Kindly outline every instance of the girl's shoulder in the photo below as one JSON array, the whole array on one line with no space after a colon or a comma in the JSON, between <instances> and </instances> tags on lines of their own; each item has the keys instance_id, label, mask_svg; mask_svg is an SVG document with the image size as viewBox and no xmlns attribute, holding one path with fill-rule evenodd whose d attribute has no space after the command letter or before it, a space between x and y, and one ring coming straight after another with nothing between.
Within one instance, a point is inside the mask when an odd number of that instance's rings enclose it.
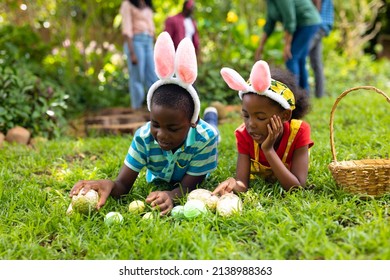
<instances>
[{"instance_id":1,"label":"girl's shoulder","mask_svg":"<svg viewBox=\"0 0 390 280\"><path fill-rule=\"evenodd\" d=\"M310 124L307 122L303 120L299 119L291 119L288 123L290 127L298 127L298 128L302 126L303 127L310 127Z\"/></svg>"},{"instance_id":2,"label":"girl's shoulder","mask_svg":"<svg viewBox=\"0 0 390 280\"><path fill-rule=\"evenodd\" d=\"M307 122L302 120L292 119L289 123L289 136L290 140L295 139L293 140L296 144L294 145L298 148L304 145L309 145L310 148L313 144L314 144L311 138L311 133L310 126Z\"/></svg>"}]
</instances>

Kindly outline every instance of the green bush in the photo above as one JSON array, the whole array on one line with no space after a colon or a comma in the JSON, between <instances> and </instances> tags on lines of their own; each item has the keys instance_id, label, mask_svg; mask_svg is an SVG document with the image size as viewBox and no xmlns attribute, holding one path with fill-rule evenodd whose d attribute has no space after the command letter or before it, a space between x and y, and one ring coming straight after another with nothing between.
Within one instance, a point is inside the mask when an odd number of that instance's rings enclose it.
<instances>
[{"instance_id":1,"label":"green bush","mask_svg":"<svg viewBox=\"0 0 390 280\"><path fill-rule=\"evenodd\" d=\"M58 137L61 132L61 128L65 123L64 115L67 108L67 101L68 95L65 94L58 85L47 80L42 80L27 69L2 65L0 63L0 131L4 133L16 125L22 126L30 130L33 136L40 135L49 138Z\"/></svg>"},{"instance_id":2,"label":"green bush","mask_svg":"<svg viewBox=\"0 0 390 280\"><path fill-rule=\"evenodd\" d=\"M35 32L33 28L27 25L18 27L11 25L5 25L0 28L0 50L2 50L2 54L7 51L7 56L1 55L4 62L12 63L16 61L20 63L21 62L32 63L37 62L39 63L51 49L51 45L47 43L42 41L39 35Z\"/></svg>"}]
</instances>

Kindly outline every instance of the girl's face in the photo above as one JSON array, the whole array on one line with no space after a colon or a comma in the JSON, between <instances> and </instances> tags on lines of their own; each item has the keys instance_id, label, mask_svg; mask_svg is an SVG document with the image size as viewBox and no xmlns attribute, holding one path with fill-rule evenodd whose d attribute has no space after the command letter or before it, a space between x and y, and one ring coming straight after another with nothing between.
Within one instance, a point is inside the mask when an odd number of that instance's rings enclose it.
<instances>
[{"instance_id":1,"label":"girl's face","mask_svg":"<svg viewBox=\"0 0 390 280\"><path fill-rule=\"evenodd\" d=\"M171 109L167 107L160 105L152 104L150 115L151 117L151 131L152 135L162 149L166 151L172 150L173 152L177 150L184 142L187 136L188 132L191 127L191 123L186 114L182 111Z\"/></svg>"},{"instance_id":2,"label":"girl's face","mask_svg":"<svg viewBox=\"0 0 390 280\"><path fill-rule=\"evenodd\" d=\"M285 111L282 107L269 98L265 96L260 96L256 94L244 94L242 101L242 114L244 121L246 129L255 142L262 144L268 136L268 130L267 125L270 124L270 118L275 115L280 116L282 121L286 121Z\"/></svg>"}]
</instances>

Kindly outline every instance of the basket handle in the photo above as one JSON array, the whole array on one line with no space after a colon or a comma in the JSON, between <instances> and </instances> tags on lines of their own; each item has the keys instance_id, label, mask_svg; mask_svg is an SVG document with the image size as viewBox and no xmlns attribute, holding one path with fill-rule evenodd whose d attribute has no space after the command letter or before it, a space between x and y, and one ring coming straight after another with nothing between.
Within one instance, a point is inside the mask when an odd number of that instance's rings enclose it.
<instances>
[{"instance_id":1,"label":"basket handle","mask_svg":"<svg viewBox=\"0 0 390 280\"><path fill-rule=\"evenodd\" d=\"M341 99L346 96L350 92L362 89L365 90L372 90L382 95L386 98L388 103L390 103L390 99L384 92L377 88L373 86L357 86L359 87L354 87L344 91L336 100L332 107L330 121L330 140L331 150L333 158L333 161L337 161L336 154L336 152L334 142L334 132L333 127L334 117L334 113L337 106Z\"/></svg>"}]
</instances>

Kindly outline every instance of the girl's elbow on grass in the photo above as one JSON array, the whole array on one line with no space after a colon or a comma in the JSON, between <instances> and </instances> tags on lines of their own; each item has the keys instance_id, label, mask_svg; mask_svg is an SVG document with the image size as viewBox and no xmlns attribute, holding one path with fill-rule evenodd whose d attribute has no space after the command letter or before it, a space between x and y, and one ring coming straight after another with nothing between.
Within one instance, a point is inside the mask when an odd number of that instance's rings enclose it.
<instances>
[{"instance_id":1,"label":"girl's elbow on grass","mask_svg":"<svg viewBox=\"0 0 390 280\"><path fill-rule=\"evenodd\" d=\"M288 191L299 188L305 188L306 186L306 179L300 179L297 177L296 176L296 180L294 180L288 183L281 183L282 188L287 191Z\"/></svg>"}]
</instances>

